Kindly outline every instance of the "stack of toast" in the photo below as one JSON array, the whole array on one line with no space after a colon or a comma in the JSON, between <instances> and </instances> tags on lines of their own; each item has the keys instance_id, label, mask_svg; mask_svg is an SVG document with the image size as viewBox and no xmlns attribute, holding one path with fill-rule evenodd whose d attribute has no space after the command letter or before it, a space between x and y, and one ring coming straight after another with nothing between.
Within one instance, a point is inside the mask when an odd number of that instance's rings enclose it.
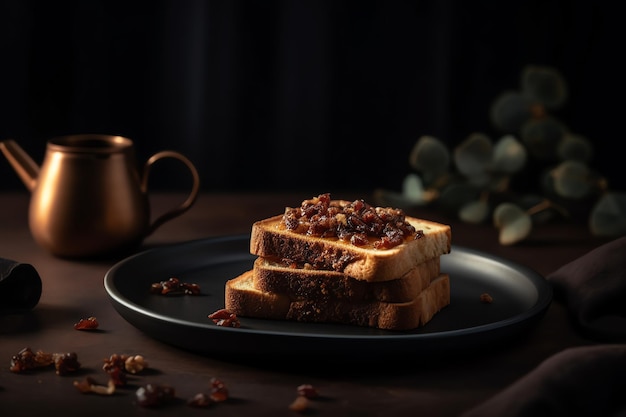
<instances>
[{"instance_id":1,"label":"stack of toast","mask_svg":"<svg viewBox=\"0 0 626 417\"><path fill-rule=\"evenodd\" d=\"M450 303L450 278L440 267L440 257L451 251L451 230L448 225L407 216L399 209L375 207L361 201L330 200L330 194L321 194L294 208L287 207L284 214L257 221L252 225L250 252L257 257L252 268L227 282L225 289L225 308L236 316L323 323L337 323L391 330L408 330L417 328L429 322L435 314Z\"/></svg>"}]
</instances>

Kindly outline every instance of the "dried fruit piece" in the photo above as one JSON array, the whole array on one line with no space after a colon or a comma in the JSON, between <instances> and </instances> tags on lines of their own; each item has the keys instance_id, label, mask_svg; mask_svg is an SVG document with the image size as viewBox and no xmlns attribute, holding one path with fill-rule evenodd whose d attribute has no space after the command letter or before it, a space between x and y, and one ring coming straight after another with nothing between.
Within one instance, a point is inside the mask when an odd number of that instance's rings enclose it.
<instances>
[{"instance_id":1,"label":"dried fruit piece","mask_svg":"<svg viewBox=\"0 0 626 417\"><path fill-rule=\"evenodd\" d=\"M34 369L46 367L54 365L57 375L65 375L79 369L81 365L77 358L77 354L73 352L67 353L49 353L41 351L34 352L27 346L11 358L10 372L18 373Z\"/></svg>"},{"instance_id":2,"label":"dried fruit piece","mask_svg":"<svg viewBox=\"0 0 626 417\"><path fill-rule=\"evenodd\" d=\"M56 373L58 375L65 375L76 371L80 369L81 365L77 358L77 354L73 352L67 353L61 353L59 354L55 353L53 354Z\"/></svg>"},{"instance_id":3,"label":"dried fruit piece","mask_svg":"<svg viewBox=\"0 0 626 417\"><path fill-rule=\"evenodd\" d=\"M210 386L211 390L209 394L203 393L198 393L188 400L187 404L193 407L207 407L215 403L219 403L228 400L229 396L229 392L226 386L223 381L217 378L212 377L210 381Z\"/></svg>"},{"instance_id":4,"label":"dried fruit piece","mask_svg":"<svg viewBox=\"0 0 626 417\"><path fill-rule=\"evenodd\" d=\"M79 322L75 323L74 325L74 329L79 330L93 330L98 328L99 327L99 323L95 317L91 316L86 319L80 319Z\"/></svg>"},{"instance_id":5,"label":"dried fruit piece","mask_svg":"<svg viewBox=\"0 0 626 417\"><path fill-rule=\"evenodd\" d=\"M211 387L211 392L209 396L213 402L222 402L227 400L229 396L229 392L226 386L223 381L217 378L213 377L210 381Z\"/></svg>"},{"instance_id":6,"label":"dried fruit piece","mask_svg":"<svg viewBox=\"0 0 626 417\"><path fill-rule=\"evenodd\" d=\"M25 371L48 366L54 363L54 360L51 354L40 351L34 352L27 346L11 358L10 371L16 373L20 373Z\"/></svg>"},{"instance_id":7,"label":"dried fruit piece","mask_svg":"<svg viewBox=\"0 0 626 417\"><path fill-rule=\"evenodd\" d=\"M200 408L205 408L211 405L213 402L210 397L210 396L204 393L198 393L195 395L186 402L190 406Z\"/></svg>"},{"instance_id":8,"label":"dried fruit piece","mask_svg":"<svg viewBox=\"0 0 626 417\"><path fill-rule=\"evenodd\" d=\"M303 412L307 410L309 407L310 402L308 398L304 396L298 395L293 402L289 405L289 409L293 411L299 412Z\"/></svg>"},{"instance_id":9,"label":"dried fruit piece","mask_svg":"<svg viewBox=\"0 0 626 417\"><path fill-rule=\"evenodd\" d=\"M74 381L73 384L80 392L85 393L93 393L101 395L112 395L115 391L116 387L115 382L111 379L109 379L107 386L102 385L98 385L94 379L90 377L86 377L83 381Z\"/></svg>"},{"instance_id":10,"label":"dried fruit piece","mask_svg":"<svg viewBox=\"0 0 626 417\"><path fill-rule=\"evenodd\" d=\"M480 300L482 303L489 304L493 302L493 300L492 296L488 293L482 293L480 296Z\"/></svg>"},{"instance_id":11,"label":"dried fruit piece","mask_svg":"<svg viewBox=\"0 0 626 417\"><path fill-rule=\"evenodd\" d=\"M135 374L144 370L149 365L142 355L111 354L109 358L105 358L102 369L109 374L117 386L122 386L126 385L127 379L127 373Z\"/></svg>"},{"instance_id":12,"label":"dried fruit piece","mask_svg":"<svg viewBox=\"0 0 626 417\"><path fill-rule=\"evenodd\" d=\"M147 363L142 355L136 355L132 356L128 356L124 362L124 369L131 374L135 374L140 372L147 367Z\"/></svg>"},{"instance_id":13,"label":"dried fruit piece","mask_svg":"<svg viewBox=\"0 0 626 417\"><path fill-rule=\"evenodd\" d=\"M167 280L158 282L152 284L150 288L150 292L157 294L164 295L197 295L201 293L200 286L194 283L187 283L181 282L177 277L172 277Z\"/></svg>"},{"instance_id":14,"label":"dried fruit piece","mask_svg":"<svg viewBox=\"0 0 626 417\"><path fill-rule=\"evenodd\" d=\"M110 380L112 380L115 385L120 387L126 385L128 380L127 378L127 374L119 367L110 367L105 370L105 371L109 376Z\"/></svg>"},{"instance_id":15,"label":"dried fruit piece","mask_svg":"<svg viewBox=\"0 0 626 417\"><path fill-rule=\"evenodd\" d=\"M318 397L319 395L316 389L310 384L302 384L297 387L297 391L298 395L303 396L310 399Z\"/></svg>"},{"instance_id":16,"label":"dried fruit piece","mask_svg":"<svg viewBox=\"0 0 626 417\"><path fill-rule=\"evenodd\" d=\"M209 315L208 316L216 325L224 327L234 327L239 328L241 325L239 320L237 316L233 313L232 313L225 309L220 309Z\"/></svg>"},{"instance_id":17,"label":"dried fruit piece","mask_svg":"<svg viewBox=\"0 0 626 417\"><path fill-rule=\"evenodd\" d=\"M175 389L167 385L151 384L146 385L138 388L136 392L136 398L139 405L146 407L157 407L165 405L175 399Z\"/></svg>"}]
</instances>

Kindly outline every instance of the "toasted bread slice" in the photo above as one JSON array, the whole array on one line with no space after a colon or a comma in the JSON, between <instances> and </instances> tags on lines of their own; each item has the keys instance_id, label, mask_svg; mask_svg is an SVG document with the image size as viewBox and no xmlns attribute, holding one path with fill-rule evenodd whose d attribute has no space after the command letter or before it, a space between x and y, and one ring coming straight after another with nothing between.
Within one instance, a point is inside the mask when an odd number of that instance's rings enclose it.
<instances>
[{"instance_id":1,"label":"toasted bread slice","mask_svg":"<svg viewBox=\"0 0 626 417\"><path fill-rule=\"evenodd\" d=\"M402 276L421 263L448 253L451 249L451 229L449 225L407 216L406 219L417 231L414 236L410 236L400 245L386 249L377 249L372 246L358 246L336 238L317 237L288 230L281 224L282 214L253 223L251 232L250 247L251 254L263 257L292 260L298 264L314 264L319 269L341 272L356 279L371 282L392 280Z\"/></svg>"},{"instance_id":2,"label":"toasted bread slice","mask_svg":"<svg viewBox=\"0 0 626 417\"><path fill-rule=\"evenodd\" d=\"M226 282L225 290L225 309L241 317L287 320L303 322L334 323L399 331L415 329L429 322L439 311L450 303L450 283L448 274L441 274L411 301L400 303L392 303L379 301L361 302L348 302L332 299L312 300L308 299L294 300L284 294L263 292L254 286L254 271L250 270Z\"/></svg>"},{"instance_id":3,"label":"toasted bread slice","mask_svg":"<svg viewBox=\"0 0 626 417\"><path fill-rule=\"evenodd\" d=\"M228 280L225 285L225 309L232 313L242 316L271 319L285 319L291 304L291 299L287 296L283 294L264 292L257 289L254 285L253 270L249 270L240 275L235 278Z\"/></svg>"},{"instance_id":4,"label":"toasted bread slice","mask_svg":"<svg viewBox=\"0 0 626 417\"><path fill-rule=\"evenodd\" d=\"M413 299L430 284L431 280L440 275L440 257L433 258L418 265L397 279L377 282L369 282L352 278L340 272L298 268L292 268L266 258L258 257L254 263L253 270L254 286L264 292L285 294L294 299L321 300L327 298L348 301L366 301L405 302Z\"/></svg>"}]
</instances>

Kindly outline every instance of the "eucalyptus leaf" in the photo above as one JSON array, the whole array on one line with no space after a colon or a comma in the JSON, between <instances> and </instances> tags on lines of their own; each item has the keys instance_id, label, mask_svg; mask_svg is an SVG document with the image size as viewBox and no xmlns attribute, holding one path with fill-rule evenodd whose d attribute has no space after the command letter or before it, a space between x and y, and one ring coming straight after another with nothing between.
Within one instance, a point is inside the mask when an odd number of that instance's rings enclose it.
<instances>
[{"instance_id":1,"label":"eucalyptus leaf","mask_svg":"<svg viewBox=\"0 0 626 417\"><path fill-rule=\"evenodd\" d=\"M529 152L538 159L556 159L558 154L558 148L568 130L565 125L554 117L547 116L539 119L531 119L522 126L520 133L520 139L528 148Z\"/></svg>"},{"instance_id":2,"label":"eucalyptus leaf","mask_svg":"<svg viewBox=\"0 0 626 417\"><path fill-rule=\"evenodd\" d=\"M464 175L469 177L486 171L489 167L492 159L493 145L491 140L487 135L480 133L474 133L455 148L454 155L455 164L459 172Z\"/></svg>"},{"instance_id":3,"label":"eucalyptus leaf","mask_svg":"<svg viewBox=\"0 0 626 417\"><path fill-rule=\"evenodd\" d=\"M489 206L487 202L482 200L477 200L466 204L460 209L459 214L459 218L465 222L468 223L478 224L482 223L486 220L489 213Z\"/></svg>"},{"instance_id":4,"label":"eucalyptus leaf","mask_svg":"<svg viewBox=\"0 0 626 417\"><path fill-rule=\"evenodd\" d=\"M501 131L505 133L514 133L519 131L524 123L531 118L530 110L531 104L530 100L517 91L507 91L496 98L492 104L490 110L490 118L493 125Z\"/></svg>"},{"instance_id":5,"label":"eucalyptus leaf","mask_svg":"<svg viewBox=\"0 0 626 417\"><path fill-rule=\"evenodd\" d=\"M476 172L466 177L467 182L472 186L479 188L484 189L490 188L492 181L492 177L490 173L480 171L482 172Z\"/></svg>"},{"instance_id":6,"label":"eucalyptus leaf","mask_svg":"<svg viewBox=\"0 0 626 417\"><path fill-rule=\"evenodd\" d=\"M527 153L526 149L521 142L517 140L515 136L511 135L506 135L497 141L493 149L492 171L512 174L517 172L523 168L527 159Z\"/></svg>"},{"instance_id":7,"label":"eucalyptus leaf","mask_svg":"<svg viewBox=\"0 0 626 417\"><path fill-rule=\"evenodd\" d=\"M466 183L452 183L441 190L439 201L443 208L451 212L455 213L465 204L477 199L480 195L480 190Z\"/></svg>"},{"instance_id":8,"label":"eucalyptus leaf","mask_svg":"<svg viewBox=\"0 0 626 417\"><path fill-rule=\"evenodd\" d=\"M532 220L528 214L520 207L512 203L501 203L494 209L493 218L495 227L499 229L499 242L501 245L508 246L523 240L529 235L532 228Z\"/></svg>"},{"instance_id":9,"label":"eucalyptus leaf","mask_svg":"<svg viewBox=\"0 0 626 417\"><path fill-rule=\"evenodd\" d=\"M591 143L583 136L570 133L566 133L557 148L558 157L562 160L573 160L586 163L592 159L593 149Z\"/></svg>"},{"instance_id":10,"label":"eucalyptus leaf","mask_svg":"<svg viewBox=\"0 0 626 417\"><path fill-rule=\"evenodd\" d=\"M617 236L626 235L626 193L622 192L611 192L603 195L596 203L591 211L589 224L592 234L598 236Z\"/></svg>"},{"instance_id":11,"label":"eucalyptus leaf","mask_svg":"<svg viewBox=\"0 0 626 417\"><path fill-rule=\"evenodd\" d=\"M425 135L419 138L409 154L409 163L411 167L418 171L428 175L428 177L434 179L443 174L448 172L450 165L450 153L447 147L438 139L434 137Z\"/></svg>"},{"instance_id":12,"label":"eucalyptus leaf","mask_svg":"<svg viewBox=\"0 0 626 417\"><path fill-rule=\"evenodd\" d=\"M521 87L522 91L526 96L550 109L558 109L564 104L567 98L568 94L566 81L560 73L555 69L551 67L529 65L522 70L521 83Z\"/></svg>"},{"instance_id":13,"label":"eucalyptus leaf","mask_svg":"<svg viewBox=\"0 0 626 417\"><path fill-rule=\"evenodd\" d=\"M552 176L554 180L554 188L558 195L568 198L575 199L580 199L588 196L592 188L589 178L590 172L588 167L584 164L577 161L564 161L551 171Z\"/></svg>"},{"instance_id":14,"label":"eucalyptus leaf","mask_svg":"<svg viewBox=\"0 0 626 417\"><path fill-rule=\"evenodd\" d=\"M424 189L423 184L421 179L418 175L411 173L406 176L403 182L402 189L402 193L406 200L411 203L420 205L425 203L424 194Z\"/></svg>"},{"instance_id":15,"label":"eucalyptus leaf","mask_svg":"<svg viewBox=\"0 0 626 417\"><path fill-rule=\"evenodd\" d=\"M540 173L539 178L539 186L545 195L553 195L557 194L555 188L555 180L552 171L547 170Z\"/></svg>"}]
</instances>

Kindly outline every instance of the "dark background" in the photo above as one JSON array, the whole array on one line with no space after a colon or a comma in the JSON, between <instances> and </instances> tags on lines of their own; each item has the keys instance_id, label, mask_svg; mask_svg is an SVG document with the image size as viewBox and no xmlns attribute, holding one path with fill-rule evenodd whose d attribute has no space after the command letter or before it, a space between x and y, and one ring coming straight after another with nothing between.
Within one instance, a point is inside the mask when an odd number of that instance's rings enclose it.
<instances>
[{"instance_id":1,"label":"dark background","mask_svg":"<svg viewBox=\"0 0 626 417\"><path fill-rule=\"evenodd\" d=\"M152 153L171 148L188 156L199 169L204 190L310 190L314 193L341 190L400 189L402 179L410 171L407 154L421 135L433 135L453 146L474 132L483 132L498 140L487 115L492 101L505 90L518 89L521 69L528 64L553 66L563 74L569 86L569 102L555 115L594 144L595 154L592 165L609 178L612 188L623 188L623 109L623 19L612 2L604 1L235 1L38 1L0 0L0 139L14 138L40 163L49 137L75 133L106 133L123 135L135 140L140 164ZM152 169L151 185L163 189L188 188L189 176L180 165ZM25 189L4 158L0 157L0 189Z\"/></svg>"}]
</instances>

